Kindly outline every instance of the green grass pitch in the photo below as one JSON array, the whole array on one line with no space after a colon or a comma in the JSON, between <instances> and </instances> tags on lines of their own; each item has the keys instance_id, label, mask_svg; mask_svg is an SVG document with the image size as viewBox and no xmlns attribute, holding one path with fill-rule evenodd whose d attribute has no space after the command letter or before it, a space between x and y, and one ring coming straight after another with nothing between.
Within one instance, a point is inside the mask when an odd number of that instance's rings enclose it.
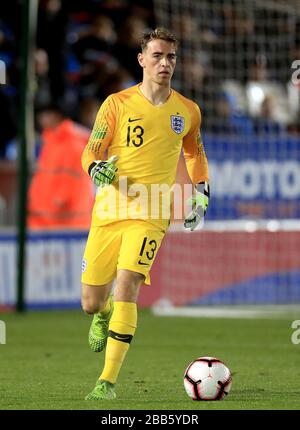
<instances>
[{"instance_id":1,"label":"green grass pitch","mask_svg":"<svg viewBox=\"0 0 300 430\"><path fill-rule=\"evenodd\" d=\"M300 409L300 344L294 345L291 341L291 318L271 319L224 319L202 318L154 317L148 309L139 313L138 328L116 386L117 399L111 401L93 402L84 400L85 395L90 392L102 368L104 355L90 352L87 341L90 318L79 311L31 312L23 315L3 314L0 318L7 324L7 344L0 346L0 409L53 409L154 410L257 409ZM226 363L233 373L232 391L224 401L196 402L188 398L183 387L183 372L189 363L198 356L217 356Z\"/></svg>"}]
</instances>

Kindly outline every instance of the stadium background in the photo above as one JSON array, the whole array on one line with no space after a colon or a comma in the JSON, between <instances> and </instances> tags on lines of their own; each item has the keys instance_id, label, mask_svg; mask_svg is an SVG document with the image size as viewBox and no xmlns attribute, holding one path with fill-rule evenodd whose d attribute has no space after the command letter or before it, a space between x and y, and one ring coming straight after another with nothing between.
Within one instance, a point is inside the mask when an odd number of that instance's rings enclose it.
<instances>
[{"instance_id":1,"label":"stadium background","mask_svg":"<svg viewBox=\"0 0 300 430\"><path fill-rule=\"evenodd\" d=\"M28 142L28 157L30 169L29 190L36 178L35 190L36 204L49 205L48 221L42 225L32 224L27 236L25 278L25 301L28 308L78 307L80 302L80 284L81 258L88 231L87 218L77 218L82 209L80 197L91 194L91 189L85 192L71 182L75 170L82 187L78 153L67 138L58 148L61 165L54 156L51 164L46 164L52 149L42 116L51 109L64 113L68 120L79 125L78 133L86 137L91 129L98 107L106 96L140 81L141 71L136 61L141 31L159 25L167 26L176 33L181 42L173 87L197 102L203 111L202 133L210 167L212 196L203 231L192 234L184 234L181 221L174 222L162 246L152 272L152 287L143 289L140 299L140 307L156 304L156 309L179 305L296 304L300 302L300 223L300 84L292 81L293 62L300 58L300 30L299 1L224 0L200 1L158 0L153 1L101 0L78 1L40 0L37 18L36 43L33 54L34 71L30 84L34 97L35 130L32 142ZM17 157L20 140L18 135L20 92L21 0L0 6L0 59L5 67L5 82L0 85L0 308L5 309L15 306L17 292L17 211L19 194ZM77 194L65 197L73 210L59 213L64 219L64 223L57 221L49 200L61 193L65 183ZM189 182L182 158L179 164L177 182L183 184ZM71 164L62 162L71 158L72 150L75 157ZM85 207L88 214L89 200ZM58 169L70 169L61 173Z\"/></svg>"}]
</instances>

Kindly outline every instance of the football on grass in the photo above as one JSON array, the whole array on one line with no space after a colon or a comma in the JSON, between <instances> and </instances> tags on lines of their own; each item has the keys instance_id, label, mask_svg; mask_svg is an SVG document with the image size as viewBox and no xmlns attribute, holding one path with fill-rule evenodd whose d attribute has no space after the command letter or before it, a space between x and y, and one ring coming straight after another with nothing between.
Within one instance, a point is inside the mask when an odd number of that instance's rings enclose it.
<instances>
[{"instance_id":1,"label":"football on grass","mask_svg":"<svg viewBox=\"0 0 300 430\"><path fill-rule=\"evenodd\" d=\"M184 377L184 385L186 392L191 399L196 400L221 400L230 392L232 381L231 373L228 367L219 359L212 357L200 357L190 363L185 372Z\"/></svg>"}]
</instances>

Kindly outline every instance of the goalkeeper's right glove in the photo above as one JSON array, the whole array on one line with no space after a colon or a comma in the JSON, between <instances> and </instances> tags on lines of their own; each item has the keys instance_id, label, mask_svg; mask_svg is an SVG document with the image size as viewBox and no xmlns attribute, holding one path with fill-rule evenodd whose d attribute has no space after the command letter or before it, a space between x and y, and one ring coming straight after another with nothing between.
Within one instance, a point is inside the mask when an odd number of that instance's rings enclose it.
<instances>
[{"instance_id":1,"label":"goalkeeper's right glove","mask_svg":"<svg viewBox=\"0 0 300 430\"><path fill-rule=\"evenodd\" d=\"M97 185L95 186L104 187L111 184L115 178L117 169L115 163L119 158L116 156L111 156L107 161L95 160L91 165L89 169L89 173L93 181Z\"/></svg>"}]
</instances>

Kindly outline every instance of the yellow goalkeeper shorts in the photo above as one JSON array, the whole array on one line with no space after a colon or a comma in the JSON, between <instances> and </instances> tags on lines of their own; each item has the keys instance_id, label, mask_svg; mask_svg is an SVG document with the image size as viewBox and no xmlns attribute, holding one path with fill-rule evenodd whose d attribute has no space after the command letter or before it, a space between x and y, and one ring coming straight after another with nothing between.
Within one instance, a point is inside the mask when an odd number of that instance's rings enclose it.
<instances>
[{"instance_id":1,"label":"yellow goalkeeper shorts","mask_svg":"<svg viewBox=\"0 0 300 430\"><path fill-rule=\"evenodd\" d=\"M150 285L150 279L149 272L153 263L165 233L150 223L142 220L124 220L101 226L92 226L90 230L82 262L82 283L90 285L104 285L116 278L117 271L121 269L125 269L140 273L145 276L145 283Z\"/></svg>"}]
</instances>

